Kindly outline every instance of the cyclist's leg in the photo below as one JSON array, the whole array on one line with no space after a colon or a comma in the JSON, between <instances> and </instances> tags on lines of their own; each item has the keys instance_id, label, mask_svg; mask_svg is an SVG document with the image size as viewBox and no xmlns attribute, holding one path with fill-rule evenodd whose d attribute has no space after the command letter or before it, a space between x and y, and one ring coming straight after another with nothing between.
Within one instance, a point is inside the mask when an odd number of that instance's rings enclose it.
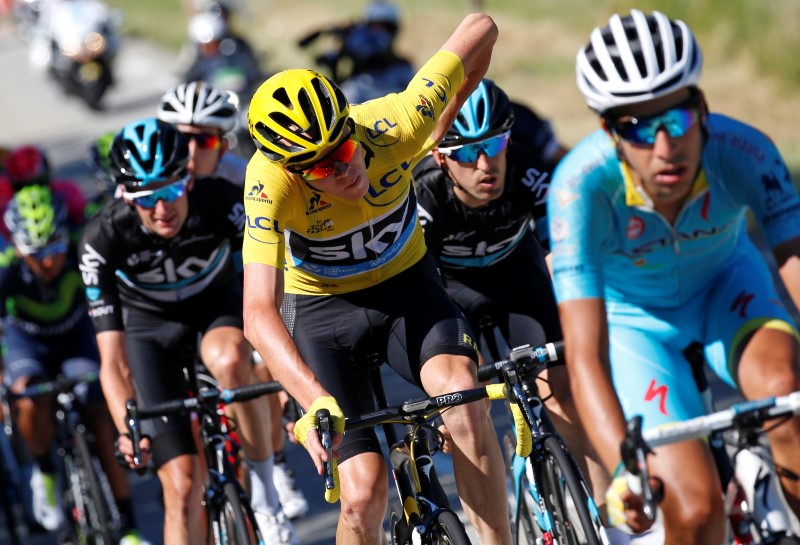
<instances>
[{"instance_id":1,"label":"cyclist's leg","mask_svg":"<svg viewBox=\"0 0 800 545\"><path fill-rule=\"evenodd\" d=\"M638 414L643 416L645 430L704 414L703 404L693 384L690 365L683 358L680 350L692 340L695 318L703 315L702 297L698 297L694 307L680 310L645 311L637 307L616 302L608 303L611 365L615 388L627 419ZM664 487L664 500L661 506L664 517L666 545L722 543L724 532L721 486L713 460L706 444L700 440L659 447L648 460L652 475L660 479Z\"/></svg>"},{"instance_id":2,"label":"cyclist's leg","mask_svg":"<svg viewBox=\"0 0 800 545\"><path fill-rule=\"evenodd\" d=\"M335 398L345 415L356 415L375 410L375 402L365 356L378 348L373 331L375 327L382 329L385 318L380 311L366 311L363 302L372 300L376 305L381 304L381 296L373 289L367 289L364 293L322 297L285 294L281 314L300 353L324 388ZM338 448L341 495L340 500L341 510L337 528L337 543L380 543L384 541L383 522L386 513L388 493L386 466L374 428L347 432Z\"/></svg>"},{"instance_id":3,"label":"cyclist's leg","mask_svg":"<svg viewBox=\"0 0 800 545\"><path fill-rule=\"evenodd\" d=\"M712 340L705 353L714 371L729 384L738 387L746 398L753 399L787 394L800 389L800 352L797 331L788 313L781 304L768 269L757 254L738 259L727 267L724 278L715 283L715 289L710 293L711 308L707 339ZM772 428L767 434L775 463L800 475L800 416ZM800 515L800 482L792 479L780 478L787 502L795 514Z\"/></svg>"},{"instance_id":4,"label":"cyclist's leg","mask_svg":"<svg viewBox=\"0 0 800 545\"><path fill-rule=\"evenodd\" d=\"M164 545L185 545L204 542L205 530L201 516L202 487L205 482L195 444L189 416L181 415L142 421L142 432L151 437L153 462L162 486L164 502ZM129 363L134 379L139 403L143 408L165 401L184 397L188 388L183 373L187 346L193 346L197 335L183 324L168 321L131 308L128 312L126 324L126 344ZM124 400L113 400L120 404Z\"/></svg>"},{"instance_id":5,"label":"cyclist's leg","mask_svg":"<svg viewBox=\"0 0 800 545\"><path fill-rule=\"evenodd\" d=\"M396 302L405 322L408 359L412 372L429 395L437 395L478 386L475 365L477 358L473 337L463 316L444 290L438 273L429 258L424 258L405 278L405 285L399 287ZM507 509L504 466L498 441L485 440L497 435L483 403L471 403L445 411L442 417L452 437L455 478L461 502L484 545L504 545L510 543L511 537ZM394 368L401 362L391 362Z\"/></svg>"}]
</instances>

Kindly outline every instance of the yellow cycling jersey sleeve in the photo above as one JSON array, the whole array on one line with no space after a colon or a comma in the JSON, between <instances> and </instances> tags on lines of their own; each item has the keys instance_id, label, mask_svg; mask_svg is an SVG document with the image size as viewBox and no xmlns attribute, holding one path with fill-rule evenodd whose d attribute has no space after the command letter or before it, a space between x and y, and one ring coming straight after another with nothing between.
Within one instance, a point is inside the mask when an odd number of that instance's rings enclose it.
<instances>
[{"instance_id":1,"label":"yellow cycling jersey sleeve","mask_svg":"<svg viewBox=\"0 0 800 545\"><path fill-rule=\"evenodd\" d=\"M425 253L424 237L418 220L415 194L411 186L411 171L421 150L432 148L435 144L429 137L444 109L462 83L464 76L460 59L451 52L440 51L421 68L404 91L352 106L350 115L355 122L355 132L365 152L369 188L365 196L357 200L343 199L318 191L260 153L255 154L248 165L245 188L245 209L247 218L243 249L243 264L259 263L285 269L285 292L300 294L339 294L366 288L398 274L418 261Z\"/></svg>"}]
</instances>

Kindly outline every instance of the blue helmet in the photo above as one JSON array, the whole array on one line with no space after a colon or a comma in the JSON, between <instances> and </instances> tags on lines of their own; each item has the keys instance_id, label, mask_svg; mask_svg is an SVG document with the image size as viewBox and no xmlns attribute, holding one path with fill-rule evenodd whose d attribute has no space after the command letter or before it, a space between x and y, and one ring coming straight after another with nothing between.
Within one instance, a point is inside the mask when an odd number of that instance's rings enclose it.
<instances>
[{"instance_id":1,"label":"blue helmet","mask_svg":"<svg viewBox=\"0 0 800 545\"><path fill-rule=\"evenodd\" d=\"M188 144L185 138L173 125L155 118L147 118L125 125L112 142L109 155L110 173L116 183L123 184L129 189L136 190L153 183L164 181L168 179L186 175L189 152Z\"/></svg>"},{"instance_id":2,"label":"blue helmet","mask_svg":"<svg viewBox=\"0 0 800 545\"><path fill-rule=\"evenodd\" d=\"M486 138L509 130L513 124L514 118L513 109L506 93L502 90L490 79L483 79L462 106L454 122L439 145L443 147L458 145L481 140Z\"/></svg>"}]
</instances>

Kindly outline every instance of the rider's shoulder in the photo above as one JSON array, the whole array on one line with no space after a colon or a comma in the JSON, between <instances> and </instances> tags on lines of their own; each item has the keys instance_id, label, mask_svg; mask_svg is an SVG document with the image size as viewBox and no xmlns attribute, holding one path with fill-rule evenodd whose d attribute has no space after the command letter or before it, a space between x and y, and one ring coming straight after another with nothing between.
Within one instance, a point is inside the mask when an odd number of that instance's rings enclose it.
<instances>
[{"instance_id":1,"label":"rider's shoulder","mask_svg":"<svg viewBox=\"0 0 800 545\"><path fill-rule=\"evenodd\" d=\"M728 149L740 152L745 148L750 147L750 153L756 153L761 147L774 145L770 137L763 131L747 123L720 113L709 113L705 125L708 135L708 143L712 148L718 148L723 151Z\"/></svg>"}]
</instances>

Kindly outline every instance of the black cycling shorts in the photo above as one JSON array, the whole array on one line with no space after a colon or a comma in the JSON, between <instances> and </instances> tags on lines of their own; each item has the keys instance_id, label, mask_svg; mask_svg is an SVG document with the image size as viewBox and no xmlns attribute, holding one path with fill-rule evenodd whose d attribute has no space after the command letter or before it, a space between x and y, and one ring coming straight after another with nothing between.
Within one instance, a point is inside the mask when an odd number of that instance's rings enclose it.
<instances>
[{"instance_id":1,"label":"black cycling shorts","mask_svg":"<svg viewBox=\"0 0 800 545\"><path fill-rule=\"evenodd\" d=\"M243 328L241 287L236 284L227 288L208 290L199 296L187 301L178 315L158 315L133 307L125 307L123 312L128 360L134 379L139 406L146 407L164 401L186 397L190 389L185 377L184 368L196 362L198 335L219 327L227 326ZM158 468L168 461L180 455L197 453L189 415L172 415L164 418L142 420L142 431L151 437L151 446L154 464Z\"/></svg>"},{"instance_id":2,"label":"black cycling shorts","mask_svg":"<svg viewBox=\"0 0 800 545\"><path fill-rule=\"evenodd\" d=\"M420 368L432 357L443 354L462 355L477 361L474 340L466 320L447 295L438 272L431 258L426 255L415 265L392 278L369 288L345 294L320 296L285 294L281 314L301 355L322 385L337 401L345 415L356 415L376 410L369 373L368 357L375 353L386 362L389 339L405 321L404 345L408 347L408 358L391 358L388 364L406 380L420 387ZM381 452L374 428L347 432L339 449L341 462L357 454L365 452Z\"/></svg>"}]
</instances>

